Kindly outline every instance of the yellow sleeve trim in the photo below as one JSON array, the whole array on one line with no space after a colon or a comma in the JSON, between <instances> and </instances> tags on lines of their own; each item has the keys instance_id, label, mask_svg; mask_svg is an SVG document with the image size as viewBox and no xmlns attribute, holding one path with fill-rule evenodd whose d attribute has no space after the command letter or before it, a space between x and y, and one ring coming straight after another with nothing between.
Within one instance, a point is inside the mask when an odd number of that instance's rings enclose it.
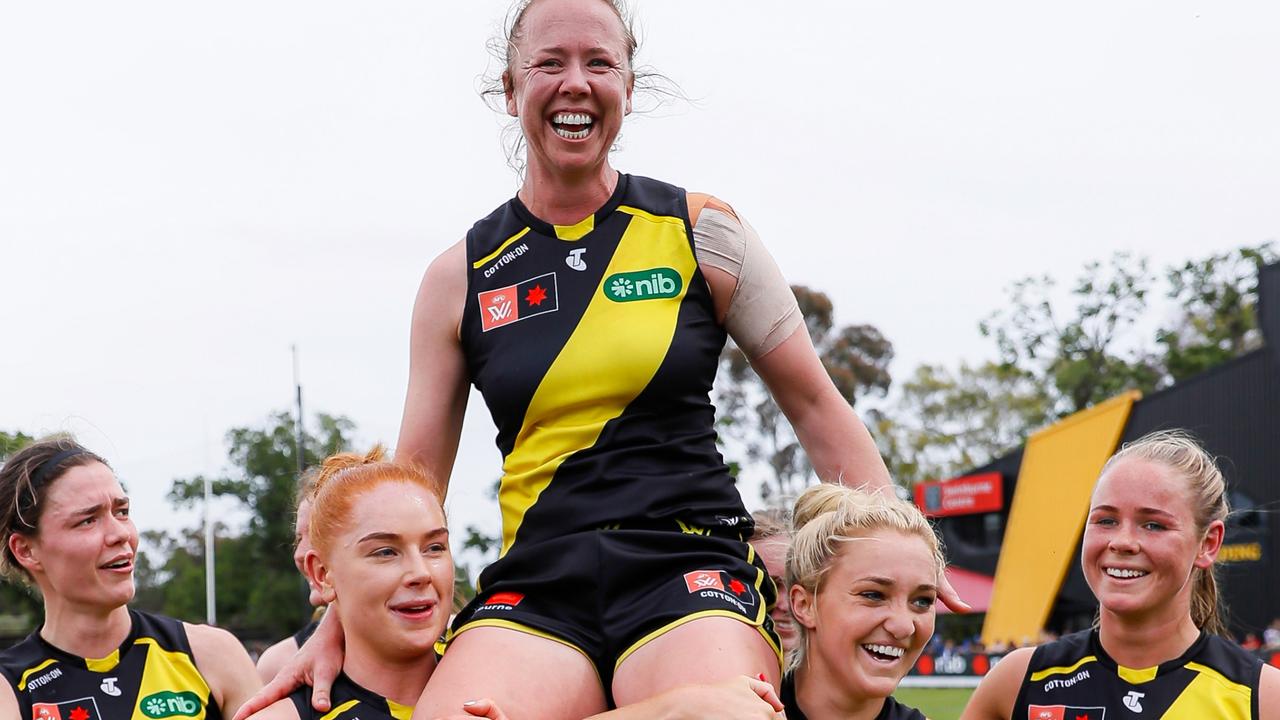
<instances>
[{"instance_id":1,"label":"yellow sleeve trim","mask_svg":"<svg viewBox=\"0 0 1280 720\"><path fill-rule=\"evenodd\" d=\"M26 682L30 676L41 671L50 665L57 662L57 659L51 658L23 672L18 685L18 691L26 691Z\"/></svg>"},{"instance_id":2,"label":"yellow sleeve trim","mask_svg":"<svg viewBox=\"0 0 1280 720\"><path fill-rule=\"evenodd\" d=\"M505 241L491 254L473 263L473 269L478 269L496 258L500 255L512 244L529 232L530 228L526 227Z\"/></svg>"},{"instance_id":3,"label":"yellow sleeve trim","mask_svg":"<svg viewBox=\"0 0 1280 720\"><path fill-rule=\"evenodd\" d=\"M1033 673L1029 679L1033 682L1037 682L1053 675L1073 673L1082 666L1089 663L1096 662L1096 656L1089 655L1083 658L1071 666L1065 666L1051 667Z\"/></svg>"},{"instance_id":4,"label":"yellow sleeve trim","mask_svg":"<svg viewBox=\"0 0 1280 720\"><path fill-rule=\"evenodd\" d=\"M358 704L359 700L350 700L340 705L321 717L321 720L332 720L337 717L342 713Z\"/></svg>"},{"instance_id":5,"label":"yellow sleeve trim","mask_svg":"<svg viewBox=\"0 0 1280 720\"><path fill-rule=\"evenodd\" d=\"M629 206L619 206L616 210L657 223L666 223L675 224L684 227L684 219L673 216L659 216L637 208Z\"/></svg>"}]
</instances>

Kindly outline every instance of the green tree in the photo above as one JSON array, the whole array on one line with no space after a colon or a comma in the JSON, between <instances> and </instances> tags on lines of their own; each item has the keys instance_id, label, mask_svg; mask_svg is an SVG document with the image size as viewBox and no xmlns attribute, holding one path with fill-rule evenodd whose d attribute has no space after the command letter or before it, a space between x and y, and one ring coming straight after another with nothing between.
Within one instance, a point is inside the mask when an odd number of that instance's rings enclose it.
<instances>
[{"instance_id":1,"label":"green tree","mask_svg":"<svg viewBox=\"0 0 1280 720\"><path fill-rule=\"evenodd\" d=\"M754 464L769 469L768 481L762 486L761 495L769 503L783 503L798 494L811 478L812 469L789 423L742 351L730 343L721 356L716 398L721 432L745 451L745 461L738 459L736 465ZM835 326L833 305L827 294L801 286L792 286L817 353L840 394L853 406L860 397L885 394L892 383L888 367L893 355L893 344L871 325Z\"/></svg>"},{"instance_id":2,"label":"green tree","mask_svg":"<svg viewBox=\"0 0 1280 720\"><path fill-rule=\"evenodd\" d=\"M214 496L236 500L249 516L243 532L231 536L225 529L215 542L218 621L244 633L274 638L293 632L309 618L305 587L292 562L294 498L298 467L294 417L285 411L270 415L265 426L234 428L227 433L230 472L211 479ZM166 559L154 572L151 579L164 586L162 612L193 621L204 617L204 562L203 533L194 529L177 537L155 537ZM318 433L304 433L304 465L313 466L328 455L348 449L355 425L344 417L318 414L314 423ZM169 495L170 502L181 509L203 503L204 476L175 480Z\"/></svg>"},{"instance_id":3,"label":"green tree","mask_svg":"<svg viewBox=\"0 0 1280 720\"><path fill-rule=\"evenodd\" d=\"M21 636L31 631L43 612L42 605L37 592L20 582L0 578L0 636ZM35 439L21 432L12 432L0 431L0 465L11 455L31 442Z\"/></svg>"},{"instance_id":4,"label":"green tree","mask_svg":"<svg viewBox=\"0 0 1280 720\"><path fill-rule=\"evenodd\" d=\"M1161 363L1139 337L1137 324L1147 306L1153 279L1145 259L1117 252L1106 267L1095 261L1087 264L1070 289L1067 311L1052 300L1056 281L1049 276L1029 277L1015 283L1010 289L1009 306L992 314L979 325L982 335L994 338L1003 363L1043 382L1052 401L1053 417L1061 417L1081 410L1131 388L1150 392L1159 386L1165 377Z\"/></svg>"},{"instance_id":5,"label":"green tree","mask_svg":"<svg viewBox=\"0 0 1280 720\"><path fill-rule=\"evenodd\" d=\"M1263 266L1278 261L1277 253L1272 242L1215 254L1168 269L1166 276L1169 283L1168 297L1176 302L1180 310L1177 318L1157 332L1157 344L1162 347L1162 359L1165 370L1174 381L1180 381L1259 347L1263 343L1257 322L1259 272Z\"/></svg>"},{"instance_id":6,"label":"green tree","mask_svg":"<svg viewBox=\"0 0 1280 720\"><path fill-rule=\"evenodd\" d=\"M451 548L454 554L455 566L455 593L459 601L464 602L468 601L476 595L476 589L471 580L472 570L470 566L459 562L462 551L471 550L479 555L482 567L496 560L501 547L501 536L486 534L476 524L466 526L466 536L460 547L455 544ZM488 498L496 504L501 482L501 476L493 481L487 492Z\"/></svg>"},{"instance_id":7,"label":"green tree","mask_svg":"<svg viewBox=\"0 0 1280 720\"><path fill-rule=\"evenodd\" d=\"M1166 269L1167 286L1160 287L1144 261L1123 253L1113 256L1109 264L1087 263L1067 294L1055 294L1056 282L1048 276L1026 278L1011 286L1008 308L992 314L980 326L981 333L994 339L1003 362L970 367L962 364L955 373L937 364L920 366L888 408L868 414L868 420L892 474L903 482L950 476L983 464L1020 444L1030 433L1064 415L1075 412L1133 387L1147 392L1190 377L1256 348L1262 342L1257 324L1258 269L1278 258L1273 245L1267 244L1216 254ZM1151 338L1141 321L1149 314L1148 299L1162 291L1173 302L1172 319Z\"/></svg>"},{"instance_id":8,"label":"green tree","mask_svg":"<svg viewBox=\"0 0 1280 720\"><path fill-rule=\"evenodd\" d=\"M21 449L32 442L34 438L19 431L11 433L4 431L0 431L0 463L9 457L8 456Z\"/></svg>"},{"instance_id":9,"label":"green tree","mask_svg":"<svg viewBox=\"0 0 1280 720\"><path fill-rule=\"evenodd\" d=\"M908 486L923 480L948 478L986 463L1023 443L1030 432L1047 424L1050 418L1050 400L1041 382L1029 373L1009 365L988 362L977 366L962 364L955 373L940 365L920 365L909 379L899 385L897 398L890 407L869 412L866 417L892 475L898 481Z\"/></svg>"}]
</instances>

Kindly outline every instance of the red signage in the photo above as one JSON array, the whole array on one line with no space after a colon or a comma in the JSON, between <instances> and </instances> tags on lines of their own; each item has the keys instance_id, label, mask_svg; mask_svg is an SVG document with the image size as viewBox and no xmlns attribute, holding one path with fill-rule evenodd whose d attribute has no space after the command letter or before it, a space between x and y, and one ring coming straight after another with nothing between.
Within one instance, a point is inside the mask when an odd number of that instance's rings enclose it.
<instances>
[{"instance_id":1,"label":"red signage","mask_svg":"<svg viewBox=\"0 0 1280 720\"><path fill-rule=\"evenodd\" d=\"M974 514L998 511L1003 507L1002 475L998 471L940 481L918 482L914 488L916 505L927 515L935 517Z\"/></svg>"}]
</instances>

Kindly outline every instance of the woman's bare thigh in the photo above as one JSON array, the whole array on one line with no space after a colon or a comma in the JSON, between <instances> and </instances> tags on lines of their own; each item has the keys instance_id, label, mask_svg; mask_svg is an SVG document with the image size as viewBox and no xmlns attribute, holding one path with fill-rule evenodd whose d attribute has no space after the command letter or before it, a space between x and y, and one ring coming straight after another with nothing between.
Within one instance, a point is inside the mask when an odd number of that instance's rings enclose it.
<instances>
[{"instance_id":1,"label":"woman's bare thigh","mask_svg":"<svg viewBox=\"0 0 1280 720\"><path fill-rule=\"evenodd\" d=\"M688 622L650 641L630 654L618 668L613 683L613 693L616 704L620 707L641 701L675 687L688 684L709 684L740 675L756 677L763 673L766 679L777 687L780 681L781 669L778 654L764 638L758 628L735 619L722 617L706 617Z\"/></svg>"},{"instance_id":2,"label":"woman's bare thigh","mask_svg":"<svg viewBox=\"0 0 1280 720\"><path fill-rule=\"evenodd\" d=\"M586 717L606 710L604 694L595 666L580 652L559 642L511 629L492 627L474 627L454 638L431 678L412 716L417 720L425 720L463 714L463 702L487 697L495 701L511 720L561 720Z\"/></svg>"}]
</instances>

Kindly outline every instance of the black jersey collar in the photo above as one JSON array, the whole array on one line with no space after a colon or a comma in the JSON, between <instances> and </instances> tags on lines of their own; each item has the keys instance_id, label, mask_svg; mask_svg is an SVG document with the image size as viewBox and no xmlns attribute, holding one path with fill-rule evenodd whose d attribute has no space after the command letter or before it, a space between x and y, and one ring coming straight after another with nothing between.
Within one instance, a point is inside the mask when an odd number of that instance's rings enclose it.
<instances>
[{"instance_id":1,"label":"black jersey collar","mask_svg":"<svg viewBox=\"0 0 1280 720\"><path fill-rule=\"evenodd\" d=\"M340 697L347 696L381 712L392 714L392 701L360 685L353 680L343 670L334 682L334 692L331 693L331 697Z\"/></svg>"},{"instance_id":2,"label":"black jersey collar","mask_svg":"<svg viewBox=\"0 0 1280 720\"><path fill-rule=\"evenodd\" d=\"M574 241L586 236L593 229L601 224L621 203L625 196L630 177L628 174L619 172L615 189L605 204L594 213L573 226L555 226L535 216L523 203L517 194L510 202L515 214L535 232L548 237Z\"/></svg>"},{"instance_id":3,"label":"black jersey collar","mask_svg":"<svg viewBox=\"0 0 1280 720\"><path fill-rule=\"evenodd\" d=\"M1161 663L1154 668L1135 668L1120 666L1105 650L1100 641L1099 631L1095 628L1090 633L1090 647L1092 652L1103 666L1111 669L1131 684L1140 684L1184 667L1188 661L1198 655L1203 649L1209 638L1208 634L1202 630L1196 640L1179 657Z\"/></svg>"}]
</instances>

